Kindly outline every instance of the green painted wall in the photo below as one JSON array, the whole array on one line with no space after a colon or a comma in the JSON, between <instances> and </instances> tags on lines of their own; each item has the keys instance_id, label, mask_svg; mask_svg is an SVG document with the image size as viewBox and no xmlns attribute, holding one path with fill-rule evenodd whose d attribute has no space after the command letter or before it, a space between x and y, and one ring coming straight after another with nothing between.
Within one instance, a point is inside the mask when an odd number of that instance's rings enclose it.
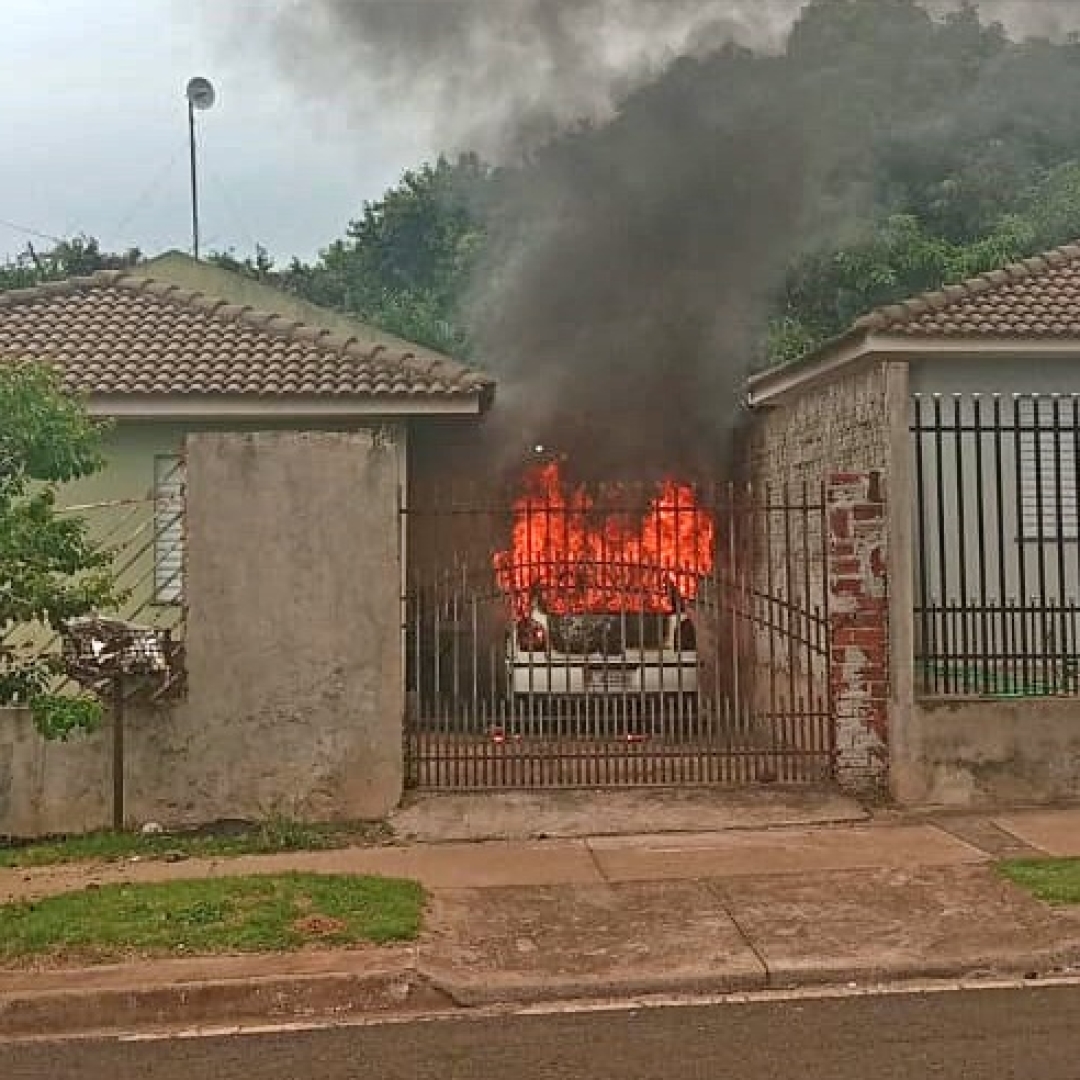
<instances>
[{"instance_id":1,"label":"green painted wall","mask_svg":"<svg viewBox=\"0 0 1080 1080\"><path fill-rule=\"evenodd\" d=\"M138 622L172 628L179 625L183 611L178 605L154 603L154 505L153 500L155 457L183 454L187 433L195 431L233 432L300 429L298 423L219 423L189 424L146 421L118 423L107 434L105 446L108 466L97 474L64 486L60 499L61 507L77 507L89 523L93 534L117 550L115 562L119 584L129 593L118 614ZM341 430L354 430L364 425L340 425ZM317 431L333 425L319 424Z\"/></svg>"}]
</instances>

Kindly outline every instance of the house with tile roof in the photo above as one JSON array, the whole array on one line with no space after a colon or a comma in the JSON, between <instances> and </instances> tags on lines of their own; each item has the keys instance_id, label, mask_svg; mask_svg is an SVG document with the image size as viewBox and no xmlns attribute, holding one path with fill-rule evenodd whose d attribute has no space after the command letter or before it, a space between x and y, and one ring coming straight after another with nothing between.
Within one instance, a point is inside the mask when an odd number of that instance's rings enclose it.
<instances>
[{"instance_id":1,"label":"house with tile roof","mask_svg":"<svg viewBox=\"0 0 1080 1080\"><path fill-rule=\"evenodd\" d=\"M155 598L178 602L182 595L182 535L178 513L163 508L174 504L182 483L184 438L196 430L336 429L393 421L405 432L411 421L448 417L477 418L491 403L492 381L453 360L231 272L174 252L125 271L102 271L90 276L0 294L0 358L40 361L59 368L64 388L84 399L91 413L114 422L108 441L108 470L68 490L72 502L89 505L157 497L160 508Z\"/></svg>"},{"instance_id":2,"label":"house with tile roof","mask_svg":"<svg viewBox=\"0 0 1080 1080\"><path fill-rule=\"evenodd\" d=\"M120 616L172 632L183 644L186 689L181 695L134 706L127 741L127 821L191 822L264 816L273 810L315 818L380 817L400 798L403 783L402 726L405 709L402 609L408 534L405 515L415 474L412 446L432 424L446 435L474 427L492 403L494 382L466 365L232 273L174 253L130 268L0 294L0 361L50 364L93 414L109 420L104 471L62 489L62 503L116 551L117 575L128 596ZM0 709L0 834L25 836L103 827L111 819L106 799L111 755L102 735L47 749L22 715Z\"/></svg>"},{"instance_id":3,"label":"house with tile roof","mask_svg":"<svg viewBox=\"0 0 1080 1080\"><path fill-rule=\"evenodd\" d=\"M1080 790L1080 244L1073 244L870 313L843 334L797 362L757 374L747 384L747 399L754 416L749 463L757 484L786 485L868 477L883 507L879 523L866 508L860 518L837 517L842 536L828 523L831 562L842 569L830 601L852 615L842 640L833 640L834 686L846 688L850 711L838 720L838 755L886 774L893 794L908 801L961 803L1076 798Z\"/></svg>"}]
</instances>

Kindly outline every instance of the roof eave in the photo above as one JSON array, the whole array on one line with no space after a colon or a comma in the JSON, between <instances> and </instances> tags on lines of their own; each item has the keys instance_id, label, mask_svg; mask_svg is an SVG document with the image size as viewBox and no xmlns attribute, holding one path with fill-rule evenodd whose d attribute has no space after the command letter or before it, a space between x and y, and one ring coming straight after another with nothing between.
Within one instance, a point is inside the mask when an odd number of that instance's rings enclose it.
<instances>
[{"instance_id":1,"label":"roof eave","mask_svg":"<svg viewBox=\"0 0 1080 1080\"><path fill-rule=\"evenodd\" d=\"M402 394L359 398L337 397L312 398L256 397L249 395L91 395L84 398L90 415L124 421L136 420L197 422L223 420L232 421L344 421L391 417L405 418L431 416L478 416L490 406L492 387L484 386L473 391L443 395L418 395Z\"/></svg>"},{"instance_id":2,"label":"roof eave","mask_svg":"<svg viewBox=\"0 0 1080 1080\"><path fill-rule=\"evenodd\" d=\"M984 359L991 357L1000 359L1021 358L1037 359L1070 358L1080 359L1080 338L1037 338L974 336L968 337L899 334L856 328L795 363L771 369L751 377L747 383L747 405L751 408L762 408L777 405L794 392L804 390L835 377L843 371L869 361L906 361L916 358Z\"/></svg>"},{"instance_id":3,"label":"roof eave","mask_svg":"<svg viewBox=\"0 0 1080 1080\"><path fill-rule=\"evenodd\" d=\"M810 383L820 381L865 357L869 353L868 344L871 336L866 330L856 328L826 343L813 352L796 361L759 372L748 379L746 386L746 404L751 408L759 408L778 403L779 399Z\"/></svg>"}]
</instances>

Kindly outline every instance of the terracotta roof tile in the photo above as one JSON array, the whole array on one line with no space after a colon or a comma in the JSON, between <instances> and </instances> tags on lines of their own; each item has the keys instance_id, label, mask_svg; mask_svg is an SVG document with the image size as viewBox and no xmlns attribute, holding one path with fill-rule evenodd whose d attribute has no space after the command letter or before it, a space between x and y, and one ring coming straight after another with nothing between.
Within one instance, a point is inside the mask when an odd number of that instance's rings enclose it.
<instances>
[{"instance_id":1,"label":"terracotta roof tile","mask_svg":"<svg viewBox=\"0 0 1080 1080\"><path fill-rule=\"evenodd\" d=\"M876 331L915 337L1080 338L1080 244L1071 244L900 303L882 307L857 320L855 330Z\"/></svg>"},{"instance_id":2,"label":"terracotta roof tile","mask_svg":"<svg viewBox=\"0 0 1080 1080\"><path fill-rule=\"evenodd\" d=\"M490 388L490 379L444 356L402 342L400 347L349 337L272 312L259 311L128 271L104 271L85 277L0 294L0 358L41 360L59 366L66 389L90 395L236 395L324 397L458 397L482 394Z\"/></svg>"}]
</instances>

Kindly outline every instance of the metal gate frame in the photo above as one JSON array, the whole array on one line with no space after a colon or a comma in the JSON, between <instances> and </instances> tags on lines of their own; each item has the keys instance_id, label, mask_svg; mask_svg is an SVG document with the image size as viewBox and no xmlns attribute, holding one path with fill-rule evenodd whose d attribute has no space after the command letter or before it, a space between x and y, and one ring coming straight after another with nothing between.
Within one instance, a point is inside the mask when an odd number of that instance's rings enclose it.
<instances>
[{"instance_id":1,"label":"metal gate frame","mask_svg":"<svg viewBox=\"0 0 1080 1080\"><path fill-rule=\"evenodd\" d=\"M404 598L407 699L405 743L407 785L427 789L472 789L822 783L833 778L836 754L830 675L826 508L824 485L756 491L726 483L694 486L695 506L714 522L715 552L709 572L692 575L697 692L645 693L638 689L529 696L509 693L514 609L512 597L500 587L495 566L521 516L520 492L471 489L449 492L423 506L407 508L408 563ZM532 507L532 512L585 525L587 520L642 519L656 500L655 487L621 484L591 486L588 509L568 508L564 500ZM548 646L546 684L550 690L555 650ZM644 565L641 573L669 573L667 566ZM633 604L615 620L641 617ZM625 652L611 663L632 669ZM680 513L678 502L663 509Z\"/></svg>"}]
</instances>

